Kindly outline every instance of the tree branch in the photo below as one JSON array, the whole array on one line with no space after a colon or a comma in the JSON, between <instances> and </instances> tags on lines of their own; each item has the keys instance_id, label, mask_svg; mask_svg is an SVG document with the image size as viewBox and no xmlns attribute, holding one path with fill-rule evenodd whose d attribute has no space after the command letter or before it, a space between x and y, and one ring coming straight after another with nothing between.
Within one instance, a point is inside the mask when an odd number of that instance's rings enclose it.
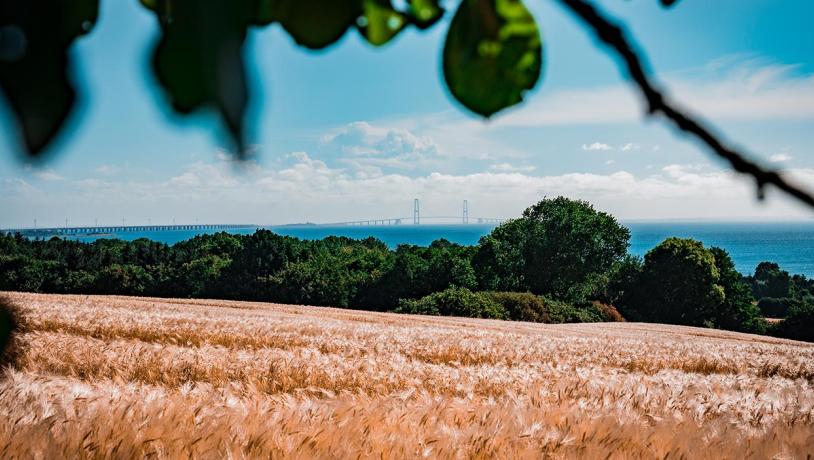
<instances>
[{"instance_id":1,"label":"tree branch","mask_svg":"<svg viewBox=\"0 0 814 460\"><path fill-rule=\"evenodd\" d=\"M638 55L631 41L621 27L602 15L595 7L585 0L557 0L592 29L598 39L618 54L625 64L627 73L641 92L648 104L648 114L652 116L661 113L679 129L703 142L718 156L728 161L736 171L752 176L756 182L759 200L764 198L764 186L771 184L814 209L814 195L786 181L778 171L766 169L726 145L701 123L671 105L648 76L643 62L645 58Z\"/></svg>"}]
</instances>

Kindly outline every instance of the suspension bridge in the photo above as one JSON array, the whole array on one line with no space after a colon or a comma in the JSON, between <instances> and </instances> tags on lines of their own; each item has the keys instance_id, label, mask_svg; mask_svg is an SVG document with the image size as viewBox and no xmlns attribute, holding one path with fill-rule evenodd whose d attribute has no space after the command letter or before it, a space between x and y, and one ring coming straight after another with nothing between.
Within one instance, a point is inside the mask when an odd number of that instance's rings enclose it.
<instances>
[{"instance_id":1,"label":"suspension bridge","mask_svg":"<svg viewBox=\"0 0 814 460\"><path fill-rule=\"evenodd\" d=\"M8 228L0 230L0 234L19 234L32 238L46 238L56 236L80 236L109 235L136 232L140 233L172 231L187 231L194 232L248 230L262 228L266 226L251 224L224 224L150 225L118 225L68 226L66 220L66 226L60 227ZM314 224L307 224L315 226L370 226L411 224L418 225L430 223L489 224L502 224L506 219L487 217L470 217L468 200L463 200L462 214L458 215L433 215L427 216L421 215L420 202L416 197L413 202L413 216L385 218L378 218ZM271 228L277 226L267 226Z\"/></svg>"},{"instance_id":2,"label":"suspension bridge","mask_svg":"<svg viewBox=\"0 0 814 460\"><path fill-rule=\"evenodd\" d=\"M432 223L444 221L465 224L475 223L480 224L500 224L506 221L506 219L489 217L470 217L468 200L463 200L462 214L458 215L440 215L422 216L420 210L420 201L416 198L413 202L413 215L405 217L381 218L327 223L317 225L334 226L361 226L384 225L401 225L406 223L410 223L414 225L419 225L428 221Z\"/></svg>"}]
</instances>

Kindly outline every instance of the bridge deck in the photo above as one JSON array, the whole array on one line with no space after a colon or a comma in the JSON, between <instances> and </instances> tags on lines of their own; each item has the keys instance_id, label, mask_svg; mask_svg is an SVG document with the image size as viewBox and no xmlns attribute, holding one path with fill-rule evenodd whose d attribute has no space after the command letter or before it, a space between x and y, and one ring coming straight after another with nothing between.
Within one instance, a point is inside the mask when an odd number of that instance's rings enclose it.
<instances>
[{"instance_id":1,"label":"bridge deck","mask_svg":"<svg viewBox=\"0 0 814 460\"><path fill-rule=\"evenodd\" d=\"M4 233L19 233L26 236L76 235L87 235L116 233L139 232L162 231L195 231L218 230L245 229L259 228L259 226L252 224L197 224L193 225L158 225L136 226L98 226L76 227L67 227L6 229L0 231Z\"/></svg>"}]
</instances>

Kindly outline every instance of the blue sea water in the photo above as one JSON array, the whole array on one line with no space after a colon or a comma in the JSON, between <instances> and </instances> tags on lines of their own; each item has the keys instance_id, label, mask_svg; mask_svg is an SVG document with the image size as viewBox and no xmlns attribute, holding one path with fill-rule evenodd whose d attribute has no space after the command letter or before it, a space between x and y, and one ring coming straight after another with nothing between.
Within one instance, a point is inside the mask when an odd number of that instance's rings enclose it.
<instances>
[{"instance_id":1,"label":"blue sea water","mask_svg":"<svg viewBox=\"0 0 814 460\"><path fill-rule=\"evenodd\" d=\"M768 260L779 263L782 268L790 272L814 277L814 222L780 223L642 222L624 223L631 231L631 254L641 256L669 236L695 238L708 246L718 246L728 251L740 272L746 274L752 273L759 262ZM379 239L392 248L400 244L429 245L432 241L442 238L464 245L472 245L493 229L494 225L483 224L451 225L338 226L285 226L268 228L276 233L306 239L319 239L333 235L359 239L371 236ZM208 232L186 231L158 231L138 233L124 233L105 236L130 240L145 238L171 244ZM255 229L241 229L230 232L237 234L251 234ZM79 238L84 241L91 241L99 236Z\"/></svg>"},{"instance_id":2,"label":"blue sea water","mask_svg":"<svg viewBox=\"0 0 814 460\"><path fill-rule=\"evenodd\" d=\"M782 269L794 274L802 274L810 278L814 276L814 222L758 223L711 223L669 222L653 223L626 223L631 232L631 253L642 256L653 247L666 238L671 236L697 239L707 246L716 246L725 249L733 259L737 270L744 274L752 274L757 264L763 261L770 261L778 263Z\"/></svg>"}]
</instances>

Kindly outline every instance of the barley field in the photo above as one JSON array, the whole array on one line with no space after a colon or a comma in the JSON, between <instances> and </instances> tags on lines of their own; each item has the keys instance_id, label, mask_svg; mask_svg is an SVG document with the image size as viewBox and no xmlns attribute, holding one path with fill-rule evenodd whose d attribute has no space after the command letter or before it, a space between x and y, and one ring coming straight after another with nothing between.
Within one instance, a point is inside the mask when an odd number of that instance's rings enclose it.
<instances>
[{"instance_id":1,"label":"barley field","mask_svg":"<svg viewBox=\"0 0 814 460\"><path fill-rule=\"evenodd\" d=\"M4 293L0 295L19 309L21 330L15 339L16 358L0 375L0 458L420 458L752 458L805 459L814 455L814 345L750 335L685 327L630 323L554 325L386 314L316 307L220 301Z\"/></svg>"}]
</instances>

